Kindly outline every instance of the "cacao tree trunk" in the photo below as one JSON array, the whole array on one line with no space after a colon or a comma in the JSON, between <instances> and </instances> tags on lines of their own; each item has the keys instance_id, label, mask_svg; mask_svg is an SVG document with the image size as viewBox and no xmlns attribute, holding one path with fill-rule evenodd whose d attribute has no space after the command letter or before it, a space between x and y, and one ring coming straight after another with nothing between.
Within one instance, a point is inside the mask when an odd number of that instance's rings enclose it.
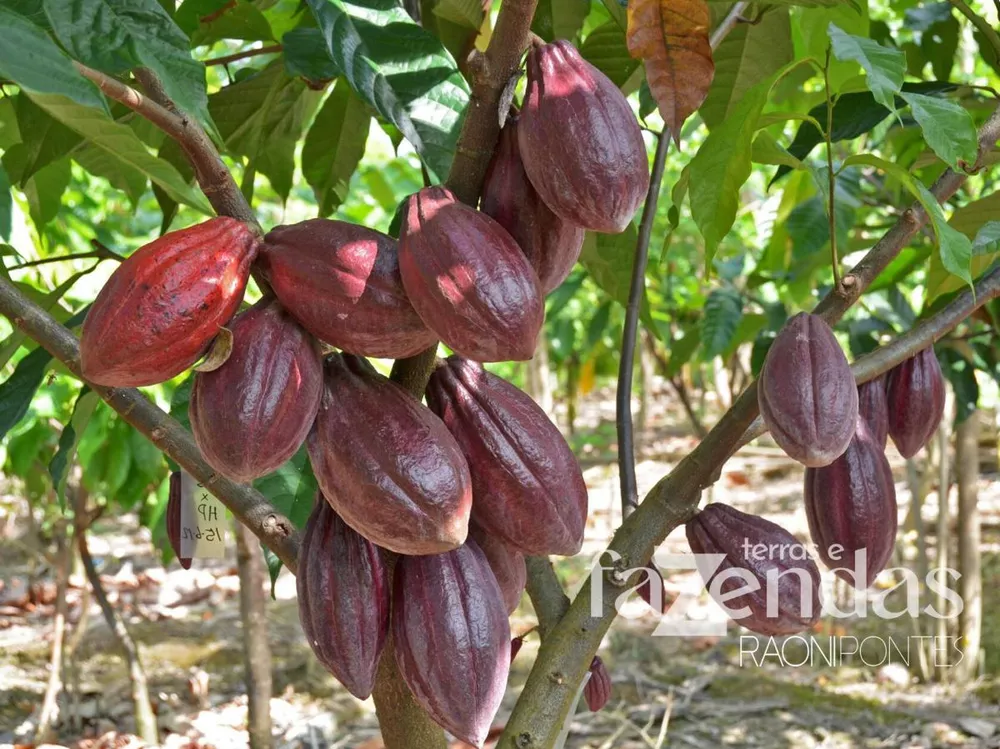
<instances>
[{"instance_id":1,"label":"cacao tree trunk","mask_svg":"<svg viewBox=\"0 0 1000 749\"><path fill-rule=\"evenodd\" d=\"M974 411L956 428L956 476L958 488L958 552L960 592L964 606L959 618L959 630L964 658L953 670L954 679L959 683L967 683L976 677L978 670L982 620L982 590L980 544L981 534L977 485L979 474L978 457L979 413Z\"/></svg>"},{"instance_id":2,"label":"cacao tree trunk","mask_svg":"<svg viewBox=\"0 0 1000 749\"><path fill-rule=\"evenodd\" d=\"M271 727L270 704L272 689L271 653L267 625L265 564L259 542L249 529L236 521L235 528L238 570L240 582L240 604L248 702L248 724L249 744L252 749L270 749L273 743Z\"/></svg>"},{"instance_id":3,"label":"cacao tree trunk","mask_svg":"<svg viewBox=\"0 0 1000 749\"><path fill-rule=\"evenodd\" d=\"M61 522L56 526L55 537L57 546L55 571L56 575L56 606L51 647L49 680L42 704L35 734L35 744L49 743L53 738L53 728L58 712L58 700L63 691L63 673L65 628L67 609L66 596L72 556L69 538L69 531L65 522Z\"/></svg>"}]
</instances>

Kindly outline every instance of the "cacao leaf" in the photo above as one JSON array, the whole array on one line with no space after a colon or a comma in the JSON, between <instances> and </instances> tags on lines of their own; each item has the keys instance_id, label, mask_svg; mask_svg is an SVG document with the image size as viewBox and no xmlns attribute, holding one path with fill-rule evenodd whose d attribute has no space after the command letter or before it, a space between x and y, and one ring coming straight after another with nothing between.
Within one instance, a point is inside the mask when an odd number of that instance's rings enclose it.
<instances>
[{"instance_id":1,"label":"cacao leaf","mask_svg":"<svg viewBox=\"0 0 1000 749\"><path fill-rule=\"evenodd\" d=\"M530 30L549 43L559 39L575 40L580 31L589 12L589 3L585 0L539 0ZM617 0L604 0L605 5L619 29L625 29L625 12Z\"/></svg>"},{"instance_id":2,"label":"cacao leaf","mask_svg":"<svg viewBox=\"0 0 1000 749\"><path fill-rule=\"evenodd\" d=\"M65 424L59 439L57 450L48 466L48 470L53 482L61 507L65 507L65 488L68 475L68 469L72 466L80 440L94 410L101 399L98 394L85 385L81 390L74 405L72 414L69 421Z\"/></svg>"},{"instance_id":3,"label":"cacao leaf","mask_svg":"<svg viewBox=\"0 0 1000 749\"><path fill-rule=\"evenodd\" d=\"M618 87L624 90L642 63L630 54L625 33L616 21L608 21L589 32L579 51L583 57L611 79Z\"/></svg>"},{"instance_id":4,"label":"cacao leaf","mask_svg":"<svg viewBox=\"0 0 1000 749\"><path fill-rule=\"evenodd\" d=\"M895 95L900 92L906 70L906 62L904 54L899 50L881 45L869 38L848 34L832 22L827 26L834 56L841 61L852 60L859 63L867 74L866 82L876 101L888 109L893 110Z\"/></svg>"},{"instance_id":5,"label":"cacao leaf","mask_svg":"<svg viewBox=\"0 0 1000 749\"><path fill-rule=\"evenodd\" d=\"M366 106L351 89L345 80L337 81L331 93L317 115L306 136L302 149L301 159L303 175L313 189L319 209L319 216L324 217L334 212L346 199L351 178L364 154L371 118Z\"/></svg>"},{"instance_id":6,"label":"cacao leaf","mask_svg":"<svg viewBox=\"0 0 1000 749\"><path fill-rule=\"evenodd\" d=\"M954 169L961 170L961 164L971 165L975 163L978 155L978 137L976 127L971 115L964 107L944 99L912 93L902 92L901 97L910 106L911 112L921 129L928 145L944 162Z\"/></svg>"},{"instance_id":7,"label":"cacao leaf","mask_svg":"<svg viewBox=\"0 0 1000 749\"><path fill-rule=\"evenodd\" d=\"M318 28L299 27L290 31L281 38L285 65L289 75L302 77L311 82L327 81L338 77L341 72L339 65L330 57L323 34Z\"/></svg>"}]
</instances>

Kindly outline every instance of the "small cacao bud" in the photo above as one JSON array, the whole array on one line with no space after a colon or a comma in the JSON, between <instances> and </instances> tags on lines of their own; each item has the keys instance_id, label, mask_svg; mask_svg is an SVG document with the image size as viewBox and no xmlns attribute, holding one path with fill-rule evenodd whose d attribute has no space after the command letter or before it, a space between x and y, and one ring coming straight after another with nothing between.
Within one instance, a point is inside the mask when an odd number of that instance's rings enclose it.
<instances>
[{"instance_id":1,"label":"small cacao bud","mask_svg":"<svg viewBox=\"0 0 1000 749\"><path fill-rule=\"evenodd\" d=\"M590 678L584 688L584 697L590 711L596 712L602 709L607 703L611 694L611 680L606 667L599 656L594 656L589 669Z\"/></svg>"},{"instance_id":2,"label":"small cacao bud","mask_svg":"<svg viewBox=\"0 0 1000 749\"><path fill-rule=\"evenodd\" d=\"M508 614L512 614L517 608L526 585L526 568L523 554L478 528L475 524L470 524L470 535L483 552L499 585Z\"/></svg>"},{"instance_id":3,"label":"small cacao bud","mask_svg":"<svg viewBox=\"0 0 1000 749\"><path fill-rule=\"evenodd\" d=\"M639 595L651 608L662 613L666 613L670 605L671 600L667 594L662 574L651 561L645 568L646 572L646 576L644 581L639 587L637 591ZM654 605L652 594L653 590L658 590L660 598L658 606Z\"/></svg>"},{"instance_id":4,"label":"small cacao bud","mask_svg":"<svg viewBox=\"0 0 1000 749\"><path fill-rule=\"evenodd\" d=\"M832 331L821 317L807 313L800 313L789 320L771 345L762 369L758 385L758 398L761 416L776 442L789 456L805 465L814 467L828 465L845 451L853 436L858 412L858 392L849 364Z\"/></svg>"},{"instance_id":5,"label":"small cacao bud","mask_svg":"<svg viewBox=\"0 0 1000 749\"><path fill-rule=\"evenodd\" d=\"M884 375L858 386L859 406L859 414L864 418L869 429L878 444L884 449L887 443L888 429L888 412L885 377Z\"/></svg>"},{"instance_id":6,"label":"small cacao bud","mask_svg":"<svg viewBox=\"0 0 1000 749\"><path fill-rule=\"evenodd\" d=\"M523 636L518 636L513 638L512 639L510 645L510 659L511 663L513 662L520 650L523 644Z\"/></svg>"},{"instance_id":7,"label":"small cacao bud","mask_svg":"<svg viewBox=\"0 0 1000 749\"><path fill-rule=\"evenodd\" d=\"M888 432L903 458L910 458L928 443L940 424L945 408L945 385L939 362L932 347L928 347L895 367L889 372L887 382Z\"/></svg>"},{"instance_id":8,"label":"small cacao bud","mask_svg":"<svg viewBox=\"0 0 1000 749\"><path fill-rule=\"evenodd\" d=\"M181 483L182 479L180 471L175 471L170 474L168 500L166 511L166 528L168 541L178 561L184 569L190 569L192 561L190 557L181 557L181 510L182 494Z\"/></svg>"}]
</instances>

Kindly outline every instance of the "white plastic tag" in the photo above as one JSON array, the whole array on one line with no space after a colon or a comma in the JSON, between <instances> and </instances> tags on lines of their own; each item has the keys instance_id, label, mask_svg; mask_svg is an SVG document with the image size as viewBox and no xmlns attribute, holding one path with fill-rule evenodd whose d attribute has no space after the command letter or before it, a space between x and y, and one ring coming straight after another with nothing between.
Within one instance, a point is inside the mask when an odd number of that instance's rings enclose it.
<instances>
[{"instance_id":1,"label":"white plastic tag","mask_svg":"<svg viewBox=\"0 0 1000 749\"><path fill-rule=\"evenodd\" d=\"M181 556L189 558L224 558L226 549L226 516L225 507L187 472L181 471Z\"/></svg>"}]
</instances>

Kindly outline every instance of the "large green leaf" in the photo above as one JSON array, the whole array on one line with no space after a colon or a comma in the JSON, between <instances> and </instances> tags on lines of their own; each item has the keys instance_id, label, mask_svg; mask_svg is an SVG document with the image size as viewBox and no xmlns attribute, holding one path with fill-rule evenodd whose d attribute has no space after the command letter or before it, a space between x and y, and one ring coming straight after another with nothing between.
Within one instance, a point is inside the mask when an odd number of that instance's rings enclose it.
<instances>
[{"instance_id":1,"label":"large green leaf","mask_svg":"<svg viewBox=\"0 0 1000 749\"><path fill-rule=\"evenodd\" d=\"M327 49L323 34L318 28L302 27L289 31L282 39L283 52L286 68L291 76L300 76L310 81L317 82L335 79L340 75L340 68L330 55Z\"/></svg>"},{"instance_id":2,"label":"large green leaf","mask_svg":"<svg viewBox=\"0 0 1000 749\"><path fill-rule=\"evenodd\" d=\"M978 155L978 139L976 127L972 117L966 109L958 104L947 100L914 93L904 93L900 95L909 105L914 118L920 127L929 146L945 163L955 169L961 169L960 161L970 165L974 164Z\"/></svg>"},{"instance_id":3,"label":"large green leaf","mask_svg":"<svg viewBox=\"0 0 1000 749\"><path fill-rule=\"evenodd\" d=\"M71 163L69 158L64 158L45 167L30 178L23 189L28 202L30 216L40 234L44 232L46 225L57 217L60 208L62 196L69 184L71 177Z\"/></svg>"},{"instance_id":4,"label":"large green leaf","mask_svg":"<svg viewBox=\"0 0 1000 749\"><path fill-rule=\"evenodd\" d=\"M94 410L101 399L97 393L85 385L80 392L74 406L72 414L69 420L65 425L60 436L56 452L49 464L48 469L61 504L64 500L68 470L72 465L81 439Z\"/></svg>"},{"instance_id":5,"label":"large green leaf","mask_svg":"<svg viewBox=\"0 0 1000 749\"><path fill-rule=\"evenodd\" d=\"M1000 256L1000 222L991 219L999 214L997 207L1000 202L1000 194L996 193L956 211L949 224L972 240L970 273L972 278L976 278L986 271ZM940 254L935 253L931 257L926 279L926 304L930 304L941 295L959 290L964 285L962 279L950 273L944 266ZM978 212L984 210L984 206L977 206L976 203L984 203L993 210L985 222L977 224L968 218L970 212ZM971 211L963 213L967 207Z\"/></svg>"},{"instance_id":6,"label":"large green leaf","mask_svg":"<svg viewBox=\"0 0 1000 749\"><path fill-rule=\"evenodd\" d=\"M11 376L0 385L0 440L27 414L32 398L44 379L46 371L52 358L48 352L39 347L20 360Z\"/></svg>"},{"instance_id":7,"label":"large green leaf","mask_svg":"<svg viewBox=\"0 0 1000 749\"><path fill-rule=\"evenodd\" d=\"M5 242L10 240L12 228L13 200L10 181L6 172L0 165L0 238Z\"/></svg>"},{"instance_id":8,"label":"large green leaf","mask_svg":"<svg viewBox=\"0 0 1000 749\"><path fill-rule=\"evenodd\" d=\"M881 45L871 39L847 33L831 22L828 29L834 55L841 61L852 60L860 64L867 74L866 82L876 101L888 109L893 109L895 94L900 92L906 68L905 54L897 49Z\"/></svg>"},{"instance_id":9,"label":"large green leaf","mask_svg":"<svg viewBox=\"0 0 1000 749\"><path fill-rule=\"evenodd\" d=\"M574 40L579 33L589 10L589 3L585 0L538 0L531 30L546 41L561 39ZM614 22L624 33L626 26L625 8L616 0L603 0Z\"/></svg>"},{"instance_id":10,"label":"large green leaf","mask_svg":"<svg viewBox=\"0 0 1000 749\"><path fill-rule=\"evenodd\" d=\"M631 56L627 46L625 33L615 21L608 21L590 32L580 49L581 56L611 79L619 88L623 88L641 66L641 60Z\"/></svg>"},{"instance_id":11,"label":"large green leaf","mask_svg":"<svg viewBox=\"0 0 1000 749\"><path fill-rule=\"evenodd\" d=\"M3 155L3 163L13 183L21 187L35 174L46 166L59 160L71 152L82 140L82 136L61 123L36 104L26 95L16 96L14 107L19 131L23 136L20 141L9 148Z\"/></svg>"},{"instance_id":12,"label":"large green leaf","mask_svg":"<svg viewBox=\"0 0 1000 749\"><path fill-rule=\"evenodd\" d=\"M727 350L742 319L743 313L743 300L739 292L731 288L717 288L710 293L706 301L701 327L701 340L704 346L704 357L709 360Z\"/></svg>"}]
</instances>

